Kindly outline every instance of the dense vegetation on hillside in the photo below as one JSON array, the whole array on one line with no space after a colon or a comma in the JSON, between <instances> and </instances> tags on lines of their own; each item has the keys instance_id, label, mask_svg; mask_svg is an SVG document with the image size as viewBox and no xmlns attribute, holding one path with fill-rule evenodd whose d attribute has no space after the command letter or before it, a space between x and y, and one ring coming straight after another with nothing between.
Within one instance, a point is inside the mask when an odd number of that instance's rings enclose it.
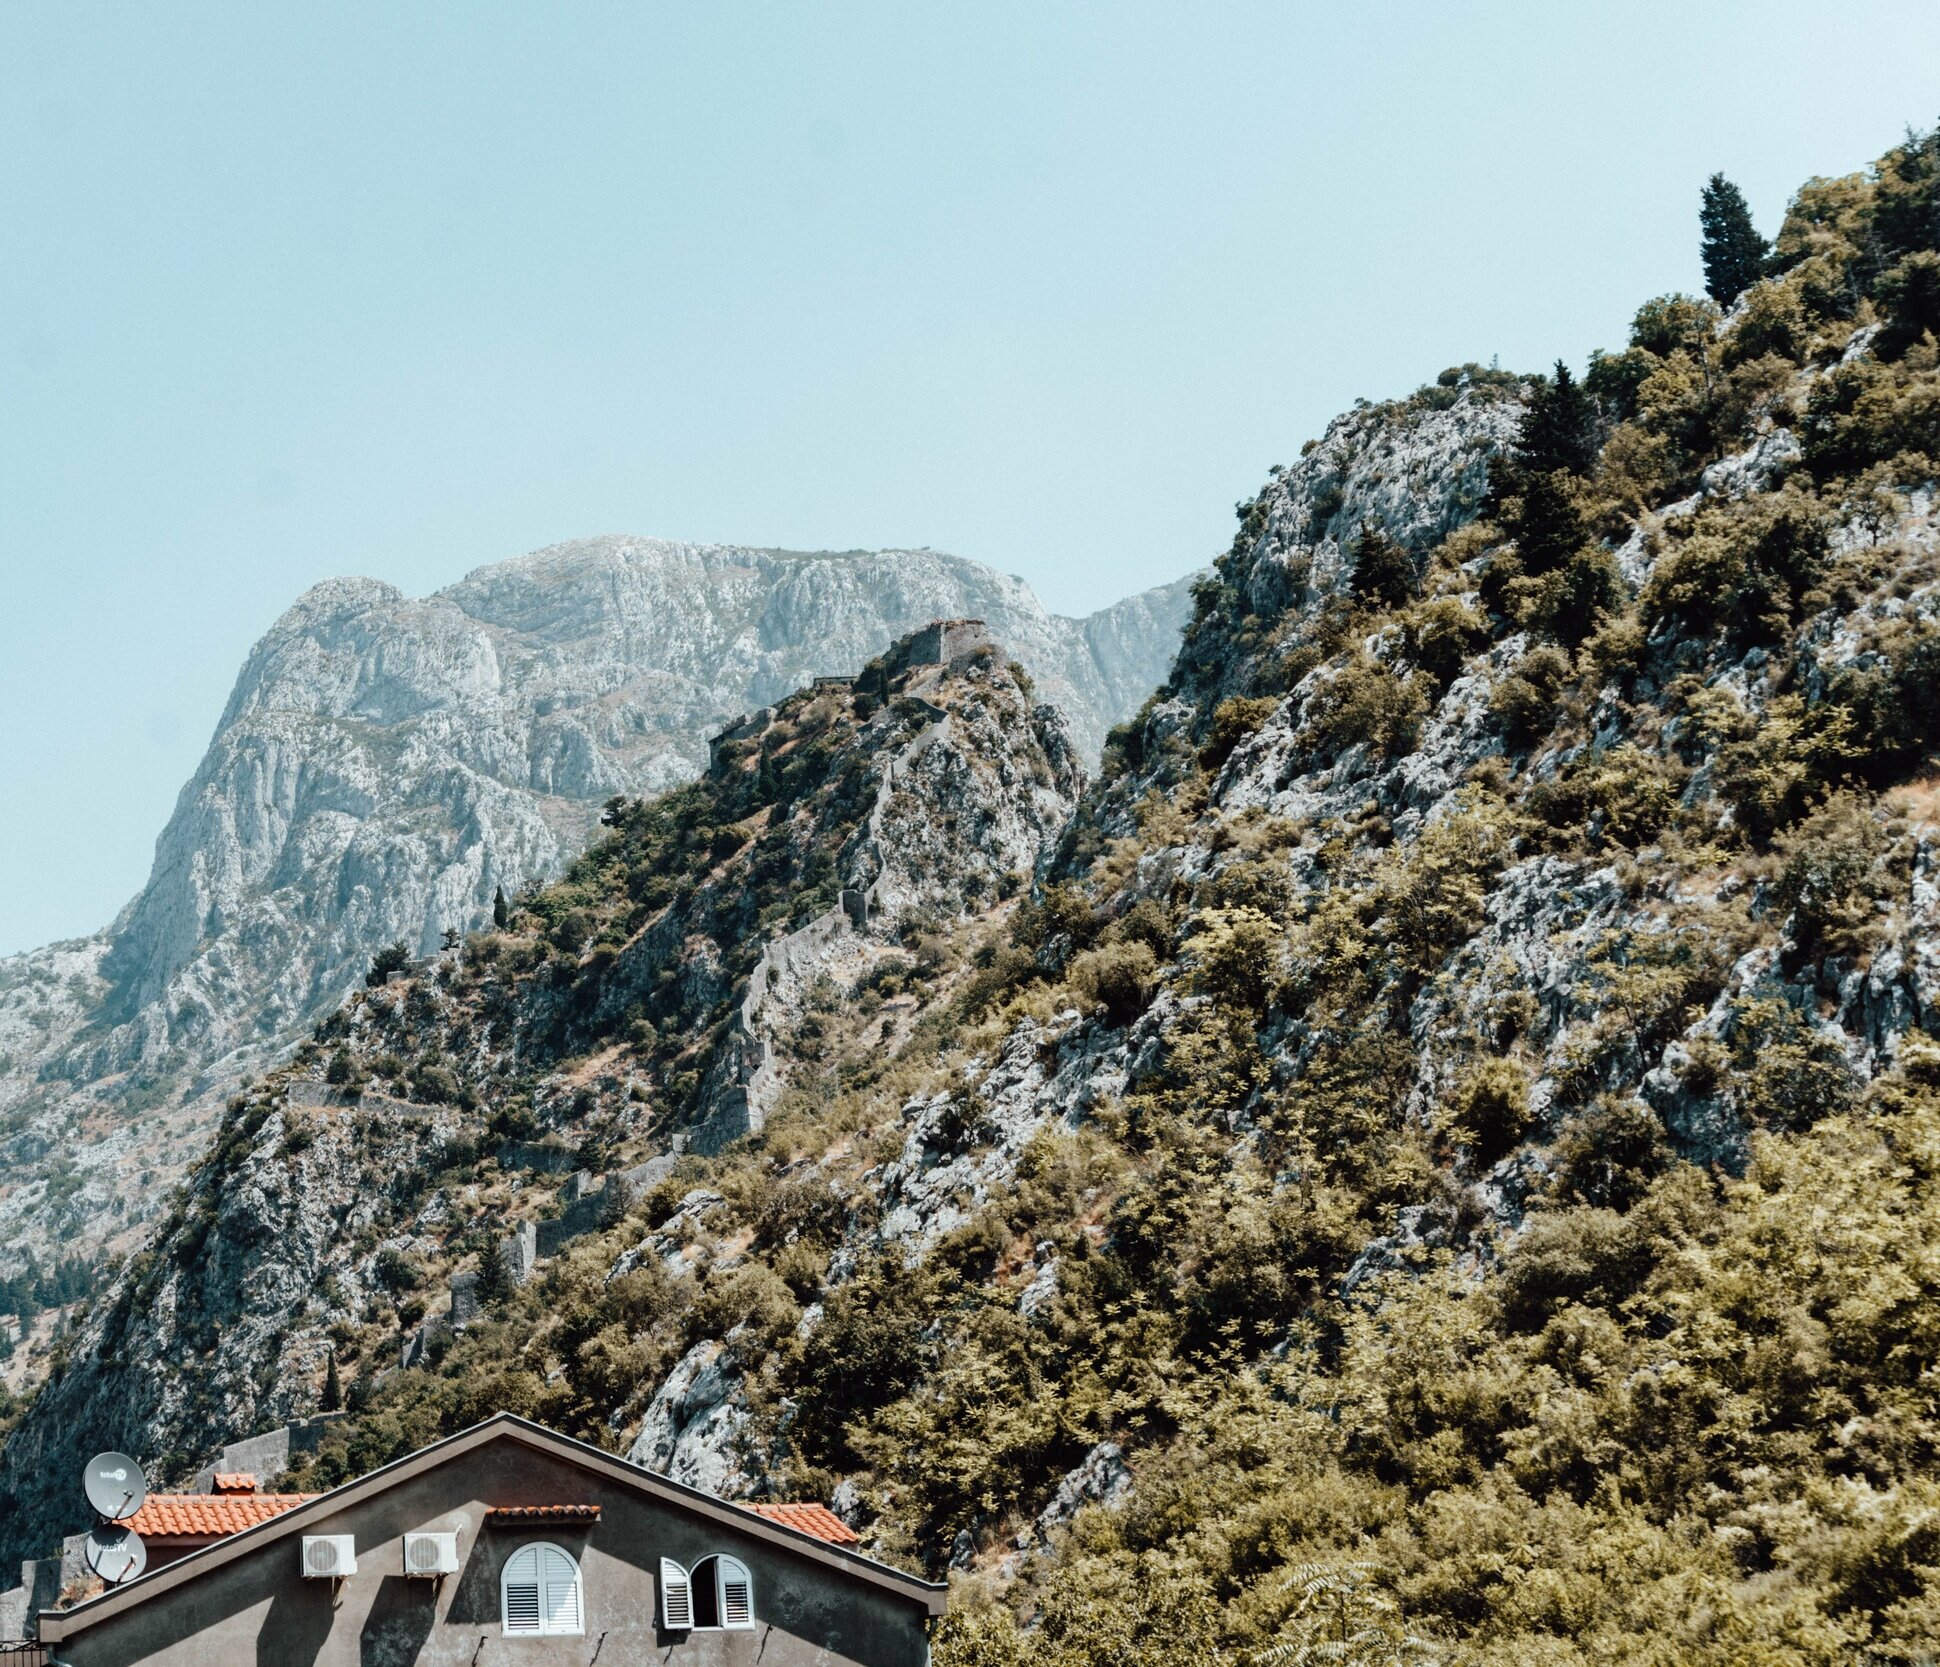
<instances>
[{"instance_id":1,"label":"dense vegetation on hillside","mask_svg":"<svg viewBox=\"0 0 1940 1667\"><path fill-rule=\"evenodd\" d=\"M962 1576L939 1667L1294 1659L1327 1637L1360 1639L1330 1659L1607 1663L1930 1663L1940 1614L1940 1066L1933 749L1940 715L1940 137L1923 135L1863 174L1802 189L1757 280L1731 302L1662 297L1579 379L1457 370L1409 400L1353 412L1302 465L1276 472L1205 583L1172 680L1108 746L1104 774L1028 889L1000 888L958 918L898 921L850 982L811 989L781 1046L788 1088L762 1133L710 1159L688 1155L623 1217L556 1257L523 1289L487 1278L488 1311L427 1371L379 1374L413 1287L487 1249L482 1226L515 1207L484 1148L439 1147L410 1201L439 1196L445 1261L393 1266L394 1293L332 1339L354 1410L295 1479L334 1482L502 1405L621 1446L677 1361L719 1342L745 1416L736 1451L752 1488L850 1498L878 1554ZM797 738L721 785L611 812L612 833L568 878L430 972L362 999L307 1064L477 1099L481 1129L571 1132L612 1163L679 1126L699 1046L763 939L828 899L818 851L784 838L786 805L857 806L836 736L869 691L788 710ZM627 985L626 945L683 894L709 895L718 977ZM1131 1489L1039 1520L1056 1488L1117 1451ZM247 1117L291 1140L268 1085Z\"/></svg>"}]
</instances>

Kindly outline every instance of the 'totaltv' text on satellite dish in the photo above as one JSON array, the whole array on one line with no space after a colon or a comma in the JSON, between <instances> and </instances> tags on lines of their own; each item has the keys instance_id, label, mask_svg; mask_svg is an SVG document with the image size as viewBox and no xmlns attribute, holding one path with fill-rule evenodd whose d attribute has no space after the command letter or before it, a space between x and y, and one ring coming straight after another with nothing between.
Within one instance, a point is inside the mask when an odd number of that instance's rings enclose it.
<instances>
[{"instance_id":1,"label":"'totaltv' text on satellite dish","mask_svg":"<svg viewBox=\"0 0 1940 1667\"><path fill-rule=\"evenodd\" d=\"M89 1568L109 1585L118 1585L138 1577L145 1569L147 1557L146 1548L139 1534L122 1524L109 1522L97 1525L88 1535L84 1545L84 1558Z\"/></svg>"},{"instance_id":2,"label":"'totaltv' text on satellite dish","mask_svg":"<svg viewBox=\"0 0 1940 1667\"><path fill-rule=\"evenodd\" d=\"M140 1466L135 1460L117 1452L105 1452L97 1455L87 1463L84 1473L84 1489L88 1501L100 1518L107 1521L125 1520L139 1510L147 1495L147 1484Z\"/></svg>"},{"instance_id":3,"label":"'totaltv' text on satellite dish","mask_svg":"<svg viewBox=\"0 0 1940 1667\"><path fill-rule=\"evenodd\" d=\"M110 1585L118 1585L138 1577L146 1567L147 1551L139 1535L125 1524L140 1509L147 1496L147 1482L138 1462L122 1453L109 1452L96 1455L84 1468L84 1491L99 1520L84 1545L84 1558L89 1569Z\"/></svg>"}]
</instances>

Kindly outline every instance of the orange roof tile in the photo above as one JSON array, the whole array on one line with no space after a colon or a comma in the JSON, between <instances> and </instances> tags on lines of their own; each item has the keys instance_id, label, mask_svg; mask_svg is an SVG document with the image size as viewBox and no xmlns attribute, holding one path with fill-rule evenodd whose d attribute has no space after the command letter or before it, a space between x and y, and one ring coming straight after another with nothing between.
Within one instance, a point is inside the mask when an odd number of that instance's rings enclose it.
<instances>
[{"instance_id":1,"label":"orange roof tile","mask_svg":"<svg viewBox=\"0 0 1940 1667\"><path fill-rule=\"evenodd\" d=\"M213 1492L220 1494L253 1493L257 1491L257 1478L252 1472L215 1472L212 1481Z\"/></svg>"},{"instance_id":2,"label":"orange roof tile","mask_svg":"<svg viewBox=\"0 0 1940 1667\"><path fill-rule=\"evenodd\" d=\"M174 1537L219 1538L283 1514L317 1496L312 1494L285 1494L236 1493L230 1494L151 1494L139 1511L127 1520L130 1527L143 1537Z\"/></svg>"},{"instance_id":3,"label":"orange roof tile","mask_svg":"<svg viewBox=\"0 0 1940 1667\"><path fill-rule=\"evenodd\" d=\"M859 1543L859 1536L827 1507L819 1504L785 1503L751 1503L747 1508L768 1519L836 1545L853 1545Z\"/></svg>"},{"instance_id":4,"label":"orange roof tile","mask_svg":"<svg viewBox=\"0 0 1940 1667\"><path fill-rule=\"evenodd\" d=\"M484 1512L487 1525L501 1525L563 1521L595 1522L601 1518L601 1507L596 1504L542 1504L536 1505L490 1507Z\"/></svg>"}]
</instances>

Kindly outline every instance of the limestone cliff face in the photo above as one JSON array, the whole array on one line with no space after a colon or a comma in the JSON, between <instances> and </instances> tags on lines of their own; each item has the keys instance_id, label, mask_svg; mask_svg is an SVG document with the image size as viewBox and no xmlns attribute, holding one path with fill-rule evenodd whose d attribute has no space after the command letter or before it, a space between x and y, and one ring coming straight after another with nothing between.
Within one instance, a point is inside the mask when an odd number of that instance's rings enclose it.
<instances>
[{"instance_id":1,"label":"limestone cliff face","mask_svg":"<svg viewBox=\"0 0 1940 1667\"><path fill-rule=\"evenodd\" d=\"M609 796L658 792L700 771L709 735L737 712L772 701L817 674L851 672L900 634L937 616L981 616L1030 670L1087 757L1163 675L1189 604L1183 581L1078 621L1049 615L1023 582L930 550L819 555L607 537L570 543L480 570L445 591L415 601L375 579L335 579L308 591L251 651L204 759L158 841L150 882L102 936L0 962L0 1238L14 1255L137 1241L166 1184L205 1140L221 1093L275 1056L359 979L377 948L400 939L416 955L489 918L496 889L513 895L552 876L583 846Z\"/></svg>"}]
</instances>

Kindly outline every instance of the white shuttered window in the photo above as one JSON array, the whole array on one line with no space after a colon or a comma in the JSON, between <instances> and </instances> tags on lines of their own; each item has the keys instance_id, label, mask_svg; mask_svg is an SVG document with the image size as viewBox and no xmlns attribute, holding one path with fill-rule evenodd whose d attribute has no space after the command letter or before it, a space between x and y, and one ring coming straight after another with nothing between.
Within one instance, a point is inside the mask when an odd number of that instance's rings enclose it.
<instances>
[{"instance_id":1,"label":"white shuttered window","mask_svg":"<svg viewBox=\"0 0 1940 1667\"><path fill-rule=\"evenodd\" d=\"M694 1626L691 1582L687 1570L671 1560L663 1558L660 1563L660 1589L663 1627L669 1631L688 1631Z\"/></svg>"},{"instance_id":2,"label":"white shuttered window","mask_svg":"<svg viewBox=\"0 0 1940 1667\"><path fill-rule=\"evenodd\" d=\"M720 1613L723 1627L753 1627L751 1579L746 1568L734 1559L723 1557L718 1560L720 1575Z\"/></svg>"},{"instance_id":3,"label":"white shuttered window","mask_svg":"<svg viewBox=\"0 0 1940 1667\"><path fill-rule=\"evenodd\" d=\"M744 1564L729 1556L710 1556L694 1565L690 1582L693 1624L698 1629L726 1628L742 1629L754 1627L751 1575Z\"/></svg>"},{"instance_id":4,"label":"white shuttered window","mask_svg":"<svg viewBox=\"0 0 1940 1667\"><path fill-rule=\"evenodd\" d=\"M506 1562L501 1574L502 1628L506 1636L580 1635L583 1631L583 1609L580 1568L564 1549L542 1541L519 1548Z\"/></svg>"}]
</instances>

